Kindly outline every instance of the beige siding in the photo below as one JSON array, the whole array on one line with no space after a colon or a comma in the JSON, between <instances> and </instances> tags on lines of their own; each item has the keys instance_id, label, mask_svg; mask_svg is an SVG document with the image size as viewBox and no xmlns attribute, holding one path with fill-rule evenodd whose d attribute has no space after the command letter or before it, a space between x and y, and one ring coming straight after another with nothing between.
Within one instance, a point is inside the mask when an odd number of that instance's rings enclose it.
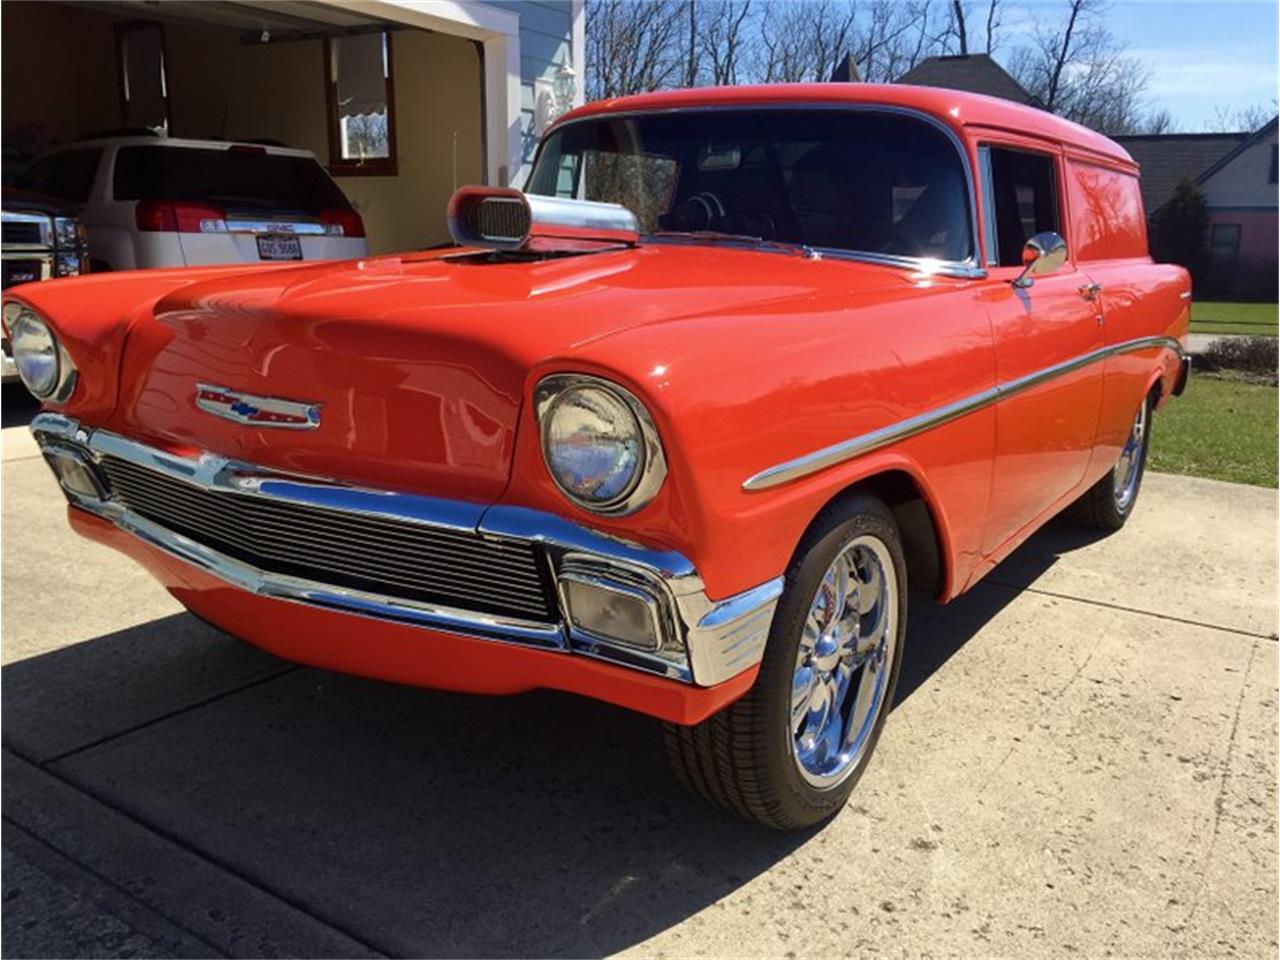
<instances>
[{"instance_id":1,"label":"beige siding","mask_svg":"<svg viewBox=\"0 0 1280 960\"><path fill-rule=\"evenodd\" d=\"M1277 132L1274 128L1269 136L1261 138L1244 150L1202 184L1209 207L1265 207L1276 208L1278 199L1277 184L1269 181L1272 153L1277 144Z\"/></svg>"}]
</instances>

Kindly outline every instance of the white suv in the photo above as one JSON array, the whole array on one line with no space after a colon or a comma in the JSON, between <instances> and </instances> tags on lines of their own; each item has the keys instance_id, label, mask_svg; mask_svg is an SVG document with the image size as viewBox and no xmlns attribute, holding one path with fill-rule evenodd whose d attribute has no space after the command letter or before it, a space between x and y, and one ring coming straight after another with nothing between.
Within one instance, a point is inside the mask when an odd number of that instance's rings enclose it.
<instances>
[{"instance_id":1,"label":"white suv","mask_svg":"<svg viewBox=\"0 0 1280 960\"><path fill-rule=\"evenodd\" d=\"M263 261L343 259L365 256L368 250L362 219L310 151L262 144L168 138L151 135L131 135L87 140L44 154L16 179L16 188L75 202L88 235L90 259L95 271Z\"/></svg>"}]
</instances>

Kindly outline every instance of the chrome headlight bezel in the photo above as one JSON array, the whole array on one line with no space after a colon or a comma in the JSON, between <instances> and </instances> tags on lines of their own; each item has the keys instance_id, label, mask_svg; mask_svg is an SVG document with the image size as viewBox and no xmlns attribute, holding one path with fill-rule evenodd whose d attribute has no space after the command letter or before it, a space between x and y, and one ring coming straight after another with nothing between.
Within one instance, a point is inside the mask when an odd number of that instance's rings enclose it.
<instances>
[{"instance_id":1,"label":"chrome headlight bezel","mask_svg":"<svg viewBox=\"0 0 1280 960\"><path fill-rule=\"evenodd\" d=\"M644 403L626 388L605 378L584 374L552 374L542 379L535 388L534 409L540 432L540 447L546 469L560 492L573 504L593 513L610 516L621 516L633 513L650 503L661 487L667 472L666 460L656 426ZM607 394L627 411L634 420L639 442L635 468L623 491L607 501L594 501L578 495L556 471L549 446L552 419L558 407L577 390L598 390Z\"/></svg>"},{"instance_id":2,"label":"chrome headlight bezel","mask_svg":"<svg viewBox=\"0 0 1280 960\"><path fill-rule=\"evenodd\" d=\"M20 301L10 300L3 303L3 323L9 342L15 366L24 385L37 399L52 404L60 404L69 399L75 387L77 376L76 368L61 340L50 323L35 309ZM53 376L48 382L33 383L26 372L20 353L22 348L22 326L34 325L46 336L53 346L54 371Z\"/></svg>"}]
</instances>

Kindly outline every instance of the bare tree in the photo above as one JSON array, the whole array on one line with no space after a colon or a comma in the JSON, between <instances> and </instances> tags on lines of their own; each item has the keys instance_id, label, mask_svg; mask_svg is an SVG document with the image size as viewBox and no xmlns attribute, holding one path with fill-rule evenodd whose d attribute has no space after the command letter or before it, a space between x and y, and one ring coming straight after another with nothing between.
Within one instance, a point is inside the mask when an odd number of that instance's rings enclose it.
<instances>
[{"instance_id":1,"label":"bare tree","mask_svg":"<svg viewBox=\"0 0 1280 960\"><path fill-rule=\"evenodd\" d=\"M997 34L1002 22L1002 6L999 0L990 0L986 20L985 45L985 52L989 55L993 54L997 47Z\"/></svg>"},{"instance_id":2,"label":"bare tree","mask_svg":"<svg viewBox=\"0 0 1280 960\"><path fill-rule=\"evenodd\" d=\"M756 26L750 19L753 10L751 0L732 2L728 0L698 0L700 26L698 39L703 56L710 69L710 80L713 85L731 85L739 82L739 67L743 52L759 35L748 31Z\"/></svg>"},{"instance_id":3,"label":"bare tree","mask_svg":"<svg viewBox=\"0 0 1280 960\"><path fill-rule=\"evenodd\" d=\"M1166 109L1158 109L1150 112L1141 120L1138 129L1134 130L1134 133L1150 135L1159 135L1177 132L1177 125L1171 113Z\"/></svg>"},{"instance_id":4,"label":"bare tree","mask_svg":"<svg viewBox=\"0 0 1280 960\"><path fill-rule=\"evenodd\" d=\"M696 86L698 73L698 60L697 56L699 47L698 38L697 12L694 0L688 0L688 31L687 67L685 78L685 86L690 88Z\"/></svg>"},{"instance_id":5,"label":"bare tree","mask_svg":"<svg viewBox=\"0 0 1280 960\"><path fill-rule=\"evenodd\" d=\"M1104 132L1116 134L1130 133L1140 127L1144 112L1143 94L1151 77L1149 67L1128 54L1124 45L1115 39L1097 17L1105 8L1100 0L1068 0L1064 21L1055 26L1046 24L1037 27L1029 44L1016 50L1010 62L1011 73L1046 109Z\"/></svg>"},{"instance_id":6,"label":"bare tree","mask_svg":"<svg viewBox=\"0 0 1280 960\"><path fill-rule=\"evenodd\" d=\"M1207 127L1213 132L1255 132L1275 117L1277 101L1273 100L1270 105L1256 104L1241 108L1219 106L1215 108L1214 118Z\"/></svg>"},{"instance_id":7,"label":"bare tree","mask_svg":"<svg viewBox=\"0 0 1280 960\"><path fill-rule=\"evenodd\" d=\"M891 82L917 62L923 50L917 42L919 36L915 28L922 26L927 30L929 3L900 3L881 0L870 5L870 19L855 31L855 57L862 78L870 82ZM937 40L931 40L927 46L930 50L936 46Z\"/></svg>"},{"instance_id":8,"label":"bare tree","mask_svg":"<svg viewBox=\"0 0 1280 960\"><path fill-rule=\"evenodd\" d=\"M966 12L964 4L959 0L952 0L951 11L951 25L958 42L958 53L963 56L967 56L969 52L966 25Z\"/></svg>"},{"instance_id":9,"label":"bare tree","mask_svg":"<svg viewBox=\"0 0 1280 960\"><path fill-rule=\"evenodd\" d=\"M850 47L857 9L850 3L839 0L813 0L807 3L769 4L760 23L760 48L755 66L757 77L764 82L787 82L826 81Z\"/></svg>"},{"instance_id":10,"label":"bare tree","mask_svg":"<svg viewBox=\"0 0 1280 960\"><path fill-rule=\"evenodd\" d=\"M679 41L677 36L680 8L680 0L651 0L634 3L623 0L597 0L587 5L586 93L590 100L655 90L667 86L680 75Z\"/></svg>"}]
</instances>

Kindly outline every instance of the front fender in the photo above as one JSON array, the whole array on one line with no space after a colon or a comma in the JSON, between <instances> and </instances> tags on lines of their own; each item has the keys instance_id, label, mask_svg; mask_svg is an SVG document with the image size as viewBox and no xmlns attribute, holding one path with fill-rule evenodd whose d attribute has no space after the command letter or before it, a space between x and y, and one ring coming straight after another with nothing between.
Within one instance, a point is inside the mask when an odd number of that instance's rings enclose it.
<instances>
[{"instance_id":1,"label":"front fender","mask_svg":"<svg viewBox=\"0 0 1280 960\"><path fill-rule=\"evenodd\" d=\"M26 284L4 292L4 300L24 303L45 319L64 346L78 372L76 388L66 403L58 406L58 411L96 425L108 419L114 410L119 393L121 363L129 331L136 323L148 320L156 303L164 296L185 285L222 274L242 273L252 269L278 269L236 265L228 266L118 272Z\"/></svg>"},{"instance_id":2,"label":"front fender","mask_svg":"<svg viewBox=\"0 0 1280 960\"><path fill-rule=\"evenodd\" d=\"M607 533L681 551L696 564L711 597L726 597L783 574L805 529L829 501L852 485L894 470L909 476L930 511L939 535L947 598L957 592L976 559L989 496L994 440L994 409L980 410L924 433L766 490L746 490L745 480L772 466L889 425L992 387L994 366L988 317L966 284L956 283L908 291L908 303L887 300L855 310L815 301L766 315L703 317L645 326L594 341L533 369L526 387L528 397L541 377L553 372L586 372L617 381L646 402L662 438L669 470L668 480L654 501L629 517L599 517L568 504L547 476L531 403L525 402L518 429L516 464L504 500L558 512Z\"/></svg>"}]
</instances>

